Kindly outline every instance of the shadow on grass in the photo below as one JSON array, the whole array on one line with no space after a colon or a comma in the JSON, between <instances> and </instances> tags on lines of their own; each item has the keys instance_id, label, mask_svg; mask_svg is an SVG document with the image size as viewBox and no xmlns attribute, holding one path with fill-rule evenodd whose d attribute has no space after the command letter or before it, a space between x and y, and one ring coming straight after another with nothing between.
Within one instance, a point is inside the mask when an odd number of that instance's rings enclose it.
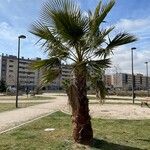
<instances>
[{"instance_id":1,"label":"shadow on grass","mask_svg":"<svg viewBox=\"0 0 150 150\"><path fill-rule=\"evenodd\" d=\"M93 140L93 144L92 142L91 147L96 148L100 150L143 150L141 149L132 147L118 144L111 143L104 140L100 140L95 138Z\"/></svg>"},{"instance_id":2,"label":"shadow on grass","mask_svg":"<svg viewBox=\"0 0 150 150\"><path fill-rule=\"evenodd\" d=\"M150 139L136 139L138 140L146 142L150 142Z\"/></svg>"}]
</instances>

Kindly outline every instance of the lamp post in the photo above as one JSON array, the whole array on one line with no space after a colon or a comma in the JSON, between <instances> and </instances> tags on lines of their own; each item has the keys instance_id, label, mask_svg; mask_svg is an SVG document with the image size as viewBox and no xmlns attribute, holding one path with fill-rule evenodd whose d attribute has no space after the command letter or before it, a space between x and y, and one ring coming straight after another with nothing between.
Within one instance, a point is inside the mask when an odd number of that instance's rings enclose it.
<instances>
[{"instance_id":1,"label":"lamp post","mask_svg":"<svg viewBox=\"0 0 150 150\"><path fill-rule=\"evenodd\" d=\"M20 41L21 39L25 39L27 37L23 35L19 35L21 36L18 36L18 59L17 72L17 81L16 94L16 108L18 108L18 98L19 84L19 65L20 51Z\"/></svg>"},{"instance_id":2,"label":"lamp post","mask_svg":"<svg viewBox=\"0 0 150 150\"><path fill-rule=\"evenodd\" d=\"M133 64L133 50L137 49L134 47L132 47L131 50L131 57L132 65L131 63L132 71L132 95L133 105L134 103L135 94L134 91L134 77Z\"/></svg>"},{"instance_id":3,"label":"lamp post","mask_svg":"<svg viewBox=\"0 0 150 150\"><path fill-rule=\"evenodd\" d=\"M149 85L148 78L148 62L145 62L146 66L146 85L147 95L149 98L149 86L148 83Z\"/></svg>"}]
</instances>

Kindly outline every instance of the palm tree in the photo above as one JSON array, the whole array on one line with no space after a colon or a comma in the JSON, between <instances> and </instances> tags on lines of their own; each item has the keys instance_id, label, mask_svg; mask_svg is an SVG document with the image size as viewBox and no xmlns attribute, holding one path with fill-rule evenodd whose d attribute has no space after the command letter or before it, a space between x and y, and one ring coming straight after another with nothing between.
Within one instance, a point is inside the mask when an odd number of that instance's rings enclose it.
<instances>
[{"instance_id":1,"label":"palm tree","mask_svg":"<svg viewBox=\"0 0 150 150\"><path fill-rule=\"evenodd\" d=\"M75 83L70 88L70 94L69 98L71 102L72 109L73 135L76 142L84 144L89 144L93 138L93 132L90 119L88 103L86 83L87 79L87 67L95 68L93 69L97 70L109 66L110 64L109 56L114 48L118 47L118 46L136 41L136 39L134 36L127 33L119 33L113 37L108 37L115 27L111 27L104 29L101 28L101 24L105 22L105 18L115 4L115 0L111 0L107 4L103 5L101 0L96 8L94 12L89 11L88 15L85 15L78 5L72 0L50 0L43 5L43 10L41 14L40 19L34 23L31 28L30 32L38 37L41 45L48 54L48 59L42 60L37 62L33 64L35 69L42 69L44 73L43 76L43 82L48 83L55 79L61 73L60 68L61 62L66 60L72 64L75 78Z\"/></svg>"}]
</instances>

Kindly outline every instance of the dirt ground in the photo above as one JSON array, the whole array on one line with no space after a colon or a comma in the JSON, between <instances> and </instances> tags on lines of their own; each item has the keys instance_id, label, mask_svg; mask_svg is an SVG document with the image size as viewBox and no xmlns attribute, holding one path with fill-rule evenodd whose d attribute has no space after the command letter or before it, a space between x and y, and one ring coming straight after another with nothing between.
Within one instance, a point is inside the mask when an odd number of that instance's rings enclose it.
<instances>
[{"instance_id":1,"label":"dirt ground","mask_svg":"<svg viewBox=\"0 0 150 150\"><path fill-rule=\"evenodd\" d=\"M109 96L109 100L106 100L106 102L108 101L112 103L110 104L105 103L107 104L102 105L97 102L99 101L97 100L91 100L90 102L91 104L89 105L90 111L90 115L93 117L109 119L131 119L135 120L144 119L150 119L150 108L149 108L145 106L141 107L140 105L136 105L140 103L140 101L138 101L142 98L137 98L136 103L134 106L132 103L131 97L118 97L114 96ZM70 109L68 104L67 106L68 101L66 100L68 99L66 95L61 93L46 93L42 95L39 96L50 97L55 97L55 99L49 101L50 102L51 102L51 107L48 109L54 109L56 110L54 106L55 106L55 103L57 103L57 110L61 110L67 113L70 113ZM6 97L0 96L0 102L15 102L15 97L11 97L11 96ZM40 100L42 101L49 102L47 101L49 100ZM117 100L114 100L114 98L117 98ZM120 100L122 99L128 99L126 100ZM116 104L119 102L121 104ZM112 97L112 101L111 98L111 97ZM39 99L38 102L40 101ZM96 101L97 103L95 103Z\"/></svg>"}]
</instances>

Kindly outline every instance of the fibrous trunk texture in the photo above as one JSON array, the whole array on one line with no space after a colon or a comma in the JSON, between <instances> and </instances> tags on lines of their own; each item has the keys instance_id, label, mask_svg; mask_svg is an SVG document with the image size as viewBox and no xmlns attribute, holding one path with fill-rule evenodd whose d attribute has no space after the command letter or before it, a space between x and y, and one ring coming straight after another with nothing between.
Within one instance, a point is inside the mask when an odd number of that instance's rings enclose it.
<instances>
[{"instance_id":1,"label":"fibrous trunk texture","mask_svg":"<svg viewBox=\"0 0 150 150\"><path fill-rule=\"evenodd\" d=\"M76 102L75 105L76 105L72 111L72 115L73 129L73 136L76 142L83 144L90 144L93 138L93 131L91 125L91 119L89 114L89 110L87 94L86 81L86 67L84 66L80 66L82 67L77 67L79 68L75 70L75 90L74 90L76 94L76 98L74 97Z\"/></svg>"}]
</instances>

